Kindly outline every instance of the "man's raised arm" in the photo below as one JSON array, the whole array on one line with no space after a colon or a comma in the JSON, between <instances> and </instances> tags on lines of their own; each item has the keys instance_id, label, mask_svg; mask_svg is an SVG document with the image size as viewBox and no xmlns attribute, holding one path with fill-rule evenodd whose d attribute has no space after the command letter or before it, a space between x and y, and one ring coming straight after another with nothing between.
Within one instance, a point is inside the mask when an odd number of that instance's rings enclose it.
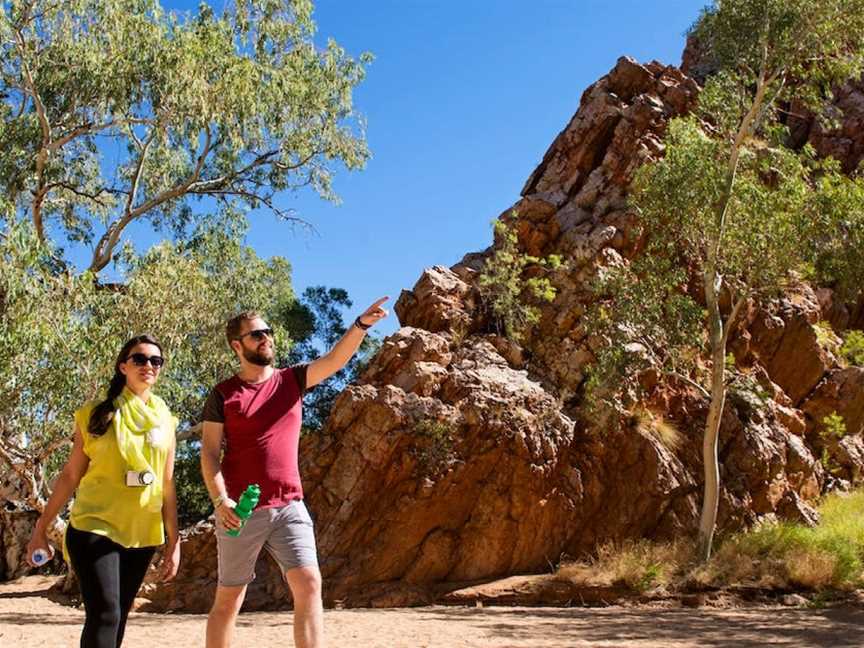
<instances>
[{"instance_id":1,"label":"man's raised arm","mask_svg":"<svg viewBox=\"0 0 864 648\"><path fill-rule=\"evenodd\" d=\"M374 325L380 320L387 316L388 311L380 306L390 298L385 296L379 299L358 317L345 334L333 347L328 353L309 364L306 377L306 387L310 388L325 380L343 368L357 351L365 336L367 329Z\"/></svg>"}]
</instances>

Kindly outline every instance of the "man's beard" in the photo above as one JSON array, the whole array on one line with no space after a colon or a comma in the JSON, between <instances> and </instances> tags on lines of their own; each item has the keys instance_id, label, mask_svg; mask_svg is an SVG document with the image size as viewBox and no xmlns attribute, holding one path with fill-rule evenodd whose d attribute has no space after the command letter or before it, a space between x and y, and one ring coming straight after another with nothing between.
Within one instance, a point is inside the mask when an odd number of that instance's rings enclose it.
<instances>
[{"instance_id":1,"label":"man's beard","mask_svg":"<svg viewBox=\"0 0 864 648\"><path fill-rule=\"evenodd\" d=\"M252 351L244 347L243 350L243 355L246 361L259 366L268 366L272 364L274 359L274 355L272 349L266 349L264 352Z\"/></svg>"}]
</instances>

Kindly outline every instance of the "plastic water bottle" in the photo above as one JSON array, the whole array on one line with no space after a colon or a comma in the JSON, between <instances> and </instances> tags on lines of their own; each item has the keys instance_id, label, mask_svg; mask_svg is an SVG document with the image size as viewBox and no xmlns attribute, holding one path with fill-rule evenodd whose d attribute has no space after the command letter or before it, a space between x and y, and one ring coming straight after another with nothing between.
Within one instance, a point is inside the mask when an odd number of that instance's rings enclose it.
<instances>
[{"instance_id":1,"label":"plastic water bottle","mask_svg":"<svg viewBox=\"0 0 864 648\"><path fill-rule=\"evenodd\" d=\"M50 554L46 550L42 549L36 549L31 555L31 562L38 567L46 563L50 558Z\"/></svg>"},{"instance_id":2,"label":"plastic water bottle","mask_svg":"<svg viewBox=\"0 0 864 648\"><path fill-rule=\"evenodd\" d=\"M239 535L245 522L251 515L253 510L257 504L260 496L260 490L258 484L250 484L242 494L237 505L234 509L234 513L241 519L241 528L234 530L227 530L226 533L231 536L235 537Z\"/></svg>"}]
</instances>

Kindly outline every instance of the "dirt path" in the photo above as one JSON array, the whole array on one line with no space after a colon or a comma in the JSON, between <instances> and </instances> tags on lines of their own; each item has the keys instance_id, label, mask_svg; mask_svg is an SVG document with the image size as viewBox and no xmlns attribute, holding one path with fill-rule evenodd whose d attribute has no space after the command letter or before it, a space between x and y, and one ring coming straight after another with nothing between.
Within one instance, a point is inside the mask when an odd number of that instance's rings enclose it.
<instances>
[{"instance_id":1,"label":"dirt path","mask_svg":"<svg viewBox=\"0 0 864 648\"><path fill-rule=\"evenodd\" d=\"M776 608L712 609L658 608L490 608L431 607L411 609L377 610L327 610L325 615L329 648L455 648L467 647L500 648L686 648L787 646L796 648L823 647L864 647L864 609L850 607L819 610ZM4 648L30 647L71 648L77 646L84 611L56 604L44 596L51 579L36 576L0 585L0 645ZM132 613L123 648L160 648L164 646L203 646L204 615L164 615ZM290 612L241 614L234 648L288 648L293 645Z\"/></svg>"}]
</instances>

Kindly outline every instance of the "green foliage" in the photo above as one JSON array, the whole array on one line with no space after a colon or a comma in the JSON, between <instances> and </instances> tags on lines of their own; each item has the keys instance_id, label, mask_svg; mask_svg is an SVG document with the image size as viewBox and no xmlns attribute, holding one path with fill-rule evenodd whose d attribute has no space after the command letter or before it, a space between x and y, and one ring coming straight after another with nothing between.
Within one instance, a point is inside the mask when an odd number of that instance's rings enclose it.
<instances>
[{"instance_id":1,"label":"green foliage","mask_svg":"<svg viewBox=\"0 0 864 648\"><path fill-rule=\"evenodd\" d=\"M451 426L444 422L432 419L425 419L418 422L414 428L414 434L422 440L415 453L418 463L426 473L436 473L446 466L451 457L454 441Z\"/></svg>"},{"instance_id":2,"label":"green foliage","mask_svg":"<svg viewBox=\"0 0 864 648\"><path fill-rule=\"evenodd\" d=\"M846 434L847 430L843 417L835 411L824 417L822 421L822 428L820 432L820 436L825 439L842 439Z\"/></svg>"},{"instance_id":3,"label":"green foliage","mask_svg":"<svg viewBox=\"0 0 864 648\"><path fill-rule=\"evenodd\" d=\"M200 443L196 441L184 441L178 443L175 459L175 480L178 496L178 515L181 526L189 525L206 518L213 512L213 506L201 475L200 454Z\"/></svg>"},{"instance_id":4,"label":"green foliage","mask_svg":"<svg viewBox=\"0 0 864 648\"><path fill-rule=\"evenodd\" d=\"M141 219L182 239L209 215L192 213L193 200L209 197L208 203L228 214L264 206L286 219L297 217L273 204L277 192L308 187L333 200L332 169L339 162L350 170L362 167L368 156L362 122L353 113L352 94L371 58L367 53L354 60L331 39L324 48L315 47L311 0L239 0L226 4L220 14L203 2L195 15L181 16L163 11L158 0L71 0L62 2L17 0L4 3L0 21L0 147L5 153L0 163L0 183L19 220L30 219L41 241L55 234L72 242L95 243L90 269L97 273L113 259L127 225Z\"/></svg>"},{"instance_id":5,"label":"green foliage","mask_svg":"<svg viewBox=\"0 0 864 648\"><path fill-rule=\"evenodd\" d=\"M541 258L520 252L517 232L518 214L513 211L509 223L499 219L494 222L496 245L491 255L486 261L478 280L480 294L490 310L499 332L514 341L519 342L530 329L539 321L540 309L529 301L552 302L557 291L546 274L559 269L562 264L561 257L556 254ZM529 275L532 270L535 274Z\"/></svg>"},{"instance_id":6,"label":"green foliage","mask_svg":"<svg viewBox=\"0 0 864 648\"><path fill-rule=\"evenodd\" d=\"M589 335L602 342L596 352L596 361L590 368L585 387L585 415L599 428L608 428L624 412L641 399L641 388L637 373L652 366L668 373L689 373L704 346L704 308L687 293L687 272L677 253L656 249L663 242L655 238L647 252L628 265L601 269L592 287L598 298L589 310L586 319Z\"/></svg>"},{"instance_id":7,"label":"green foliage","mask_svg":"<svg viewBox=\"0 0 864 648\"><path fill-rule=\"evenodd\" d=\"M835 286L840 298L852 299L859 293L864 281L864 263L861 258L864 251L864 182L861 175L846 176L840 173L839 163L829 158L822 163L827 172L820 175L814 185L814 193L802 233L809 243L808 258L812 265L813 278L824 285Z\"/></svg>"},{"instance_id":8,"label":"green foliage","mask_svg":"<svg viewBox=\"0 0 864 648\"><path fill-rule=\"evenodd\" d=\"M819 436L825 445L823 446L820 461L825 470L832 474L836 473L842 469L833 460L830 446L838 440L843 438L847 432L845 421L841 415L835 411L822 418L822 425L819 431Z\"/></svg>"},{"instance_id":9,"label":"green foliage","mask_svg":"<svg viewBox=\"0 0 864 648\"><path fill-rule=\"evenodd\" d=\"M857 366L864 367L864 332L857 330L850 330L846 335L840 350L841 355L852 364Z\"/></svg>"},{"instance_id":10,"label":"green foliage","mask_svg":"<svg viewBox=\"0 0 864 648\"><path fill-rule=\"evenodd\" d=\"M783 572L780 576L797 584L821 589L827 587L842 588L861 587L864 564L864 492L830 495L819 508L820 523L814 528L788 522L764 525L754 530L733 536L720 548L713 567L722 579L741 578L739 574L725 573L744 557L766 567L780 568ZM803 578L802 565L807 565L811 556L820 558L822 573L807 574L808 578Z\"/></svg>"},{"instance_id":11,"label":"green foliage","mask_svg":"<svg viewBox=\"0 0 864 648\"><path fill-rule=\"evenodd\" d=\"M817 344L823 349L835 353L839 352L840 341L834 332L830 322L826 321L820 321L815 324L814 328Z\"/></svg>"},{"instance_id":12,"label":"green foliage","mask_svg":"<svg viewBox=\"0 0 864 648\"><path fill-rule=\"evenodd\" d=\"M239 241L242 230L199 228L187 242L158 244L141 257L129 256L124 260L125 284L104 286L96 283L88 272L78 276L55 270L51 251L39 243L31 226L23 222L11 227L0 241L0 404L0 449L16 462L31 461L39 495L44 495L47 483L65 459L71 437L72 412L88 399L102 397L119 347L129 337L147 329L163 342L166 362L157 390L180 420L181 434L197 423L208 389L234 372L237 364L224 339L224 322L239 310L253 309L276 315L269 320L275 331L277 348L288 349L293 341L295 323L280 315L294 308L295 298L290 280L290 265L282 258L263 260ZM208 510L198 465L198 442L193 440L178 446L178 483L182 516L188 521Z\"/></svg>"},{"instance_id":13,"label":"green foliage","mask_svg":"<svg viewBox=\"0 0 864 648\"><path fill-rule=\"evenodd\" d=\"M725 323L715 304L724 292L734 304L751 299L763 301L778 295L796 275L830 284L846 295L858 290L864 278L864 178L844 175L835 159L818 160L808 145L798 152L787 147L787 135L779 105L792 97L823 100L833 86L860 71L864 54L864 0L830 0L822 4L802 0L722 0L706 10L691 32L715 60L717 71L707 80L694 113L669 122L663 158L639 168L632 185L631 206L638 213L644 241L642 254L629 264L603 270L596 283L597 302L587 318L599 343L598 362L585 388L588 404L620 409L639 395L634 373L648 364L706 385L705 368L715 351L726 357ZM719 330L712 329L711 321L720 321Z\"/></svg>"},{"instance_id":14,"label":"green foliage","mask_svg":"<svg viewBox=\"0 0 864 648\"><path fill-rule=\"evenodd\" d=\"M646 566L642 575L636 583L634 588L638 591L643 592L650 590L654 586L662 572L663 566L657 563L651 563Z\"/></svg>"},{"instance_id":15,"label":"green foliage","mask_svg":"<svg viewBox=\"0 0 864 648\"><path fill-rule=\"evenodd\" d=\"M702 16L690 30L720 69L741 75L744 84L754 83L761 73L764 79L771 80L772 90L785 99L784 91L794 92L795 97L818 109L834 84L855 77L860 72L864 50L864 2L860 0L746 0L717 0L703 10ZM794 78L794 87L786 83Z\"/></svg>"},{"instance_id":16,"label":"green foliage","mask_svg":"<svg viewBox=\"0 0 864 648\"><path fill-rule=\"evenodd\" d=\"M723 140L708 137L695 116L670 121L666 138L667 148L663 159L640 169L634 182L632 201L651 240L646 251L650 254L673 255L704 268L712 249L717 249L716 268L736 295L743 293L770 296L786 286L790 270L797 269L809 258L810 246L802 236L809 228L804 221L818 209L814 178L833 171L788 149L753 140L750 148L742 146L732 194L725 211L722 229L718 229L717 204L723 200L727 177L728 146Z\"/></svg>"}]
</instances>

